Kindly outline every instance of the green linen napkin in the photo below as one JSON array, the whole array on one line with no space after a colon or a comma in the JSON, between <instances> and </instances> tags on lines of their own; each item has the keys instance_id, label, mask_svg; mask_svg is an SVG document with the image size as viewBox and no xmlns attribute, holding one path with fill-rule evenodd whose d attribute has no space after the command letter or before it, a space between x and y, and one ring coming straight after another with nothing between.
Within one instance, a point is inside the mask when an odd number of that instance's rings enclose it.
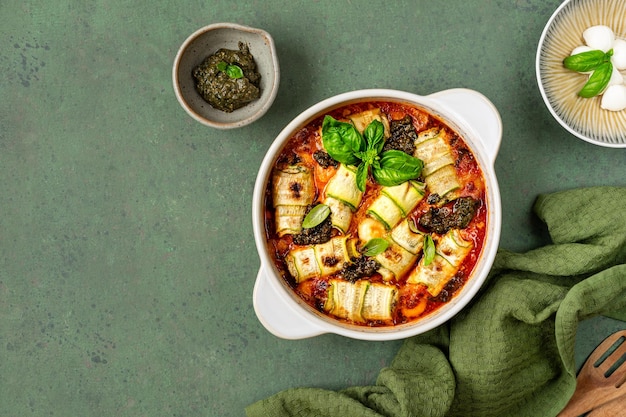
<instances>
[{"instance_id":1,"label":"green linen napkin","mask_svg":"<svg viewBox=\"0 0 626 417\"><path fill-rule=\"evenodd\" d=\"M579 321L597 315L606 315L626 321L626 187L592 187L539 196L534 207L536 213L546 224L552 240L551 244L521 254L500 249L488 280L481 292L464 310L448 323L427 333L406 340L389 367L382 369L374 386L351 387L340 391L311 388L296 388L283 391L246 407L247 417L289 416L316 417L501 416L554 416L564 407L575 388L574 340Z\"/></svg>"}]
</instances>

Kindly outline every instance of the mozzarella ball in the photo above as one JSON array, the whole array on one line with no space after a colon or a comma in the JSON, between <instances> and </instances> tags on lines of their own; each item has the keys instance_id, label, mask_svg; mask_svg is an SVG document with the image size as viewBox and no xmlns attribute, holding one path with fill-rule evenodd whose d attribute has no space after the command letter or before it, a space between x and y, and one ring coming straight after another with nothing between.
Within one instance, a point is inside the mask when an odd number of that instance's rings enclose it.
<instances>
[{"instance_id":1,"label":"mozzarella ball","mask_svg":"<svg viewBox=\"0 0 626 417\"><path fill-rule=\"evenodd\" d=\"M624 78L623 76L618 69L614 66L613 65L612 73L611 77L607 86L617 85L625 83L624 82Z\"/></svg>"},{"instance_id":2,"label":"mozzarella ball","mask_svg":"<svg viewBox=\"0 0 626 417\"><path fill-rule=\"evenodd\" d=\"M582 45L577 47L573 50L572 49L571 55L575 55L580 53L587 52L593 50L592 48L586 45Z\"/></svg>"},{"instance_id":3,"label":"mozzarella ball","mask_svg":"<svg viewBox=\"0 0 626 417\"><path fill-rule=\"evenodd\" d=\"M601 107L606 110L613 111L621 111L626 109L626 85L622 84L620 85L613 85L607 88L602 97L601 102Z\"/></svg>"},{"instance_id":4,"label":"mozzarella ball","mask_svg":"<svg viewBox=\"0 0 626 417\"><path fill-rule=\"evenodd\" d=\"M375 238L380 238L385 236L387 231L384 225L380 222L371 218L367 217L358 225L358 233L359 237L364 244L371 240Z\"/></svg>"},{"instance_id":5,"label":"mozzarella ball","mask_svg":"<svg viewBox=\"0 0 626 417\"><path fill-rule=\"evenodd\" d=\"M626 41L621 39L615 39L613 46L613 55L611 59L614 66L615 67L620 70L626 70Z\"/></svg>"},{"instance_id":6,"label":"mozzarella ball","mask_svg":"<svg viewBox=\"0 0 626 417\"><path fill-rule=\"evenodd\" d=\"M597 49L606 52L613 47L613 44L615 40L615 35L611 28L607 26L601 25L590 27L583 32L583 37L587 45L593 49Z\"/></svg>"}]
</instances>

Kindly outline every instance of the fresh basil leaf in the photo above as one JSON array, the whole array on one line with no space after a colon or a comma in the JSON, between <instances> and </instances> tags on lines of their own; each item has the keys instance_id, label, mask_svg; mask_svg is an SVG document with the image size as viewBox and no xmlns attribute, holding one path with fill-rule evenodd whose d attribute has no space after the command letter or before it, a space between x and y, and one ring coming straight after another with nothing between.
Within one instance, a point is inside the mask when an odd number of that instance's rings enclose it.
<instances>
[{"instance_id":1,"label":"fresh basil leaf","mask_svg":"<svg viewBox=\"0 0 626 417\"><path fill-rule=\"evenodd\" d=\"M594 70L606 60L606 53L600 50L592 50L569 56L564 59L563 64L568 69L579 72L586 72Z\"/></svg>"},{"instance_id":2,"label":"fresh basil leaf","mask_svg":"<svg viewBox=\"0 0 626 417\"><path fill-rule=\"evenodd\" d=\"M358 189L362 192L364 192L366 187L367 179L369 172L369 164L366 162L362 162L357 168L356 178L357 184Z\"/></svg>"},{"instance_id":3,"label":"fresh basil leaf","mask_svg":"<svg viewBox=\"0 0 626 417\"><path fill-rule=\"evenodd\" d=\"M243 71L239 66L232 64L233 65L228 65L225 72L232 79L236 79L243 78L244 74L243 75Z\"/></svg>"},{"instance_id":4,"label":"fresh basil leaf","mask_svg":"<svg viewBox=\"0 0 626 417\"><path fill-rule=\"evenodd\" d=\"M613 68L612 64L610 61L602 64L596 68L589 78L587 82L579 92L578 95L585 98L590 98L595 96L602 92L605 89L609 82L612 74Z\"/></svg>"},{"instance_id":5,"label":"fresh basil leaf","mask_svg":"<svg viewBox=\"0 0 626 417\"><path fill-rule=\"evenodd\" d=\"M326 115L323 121L322 128L322 139L323 145L327 153L334 159L339 162L349 165L357 165L360 160L354 153L365 151L366 145L365 141L353 124L338 121L331 116Z\"/></svg>"},{"instance_id":6,"label":"fresh basil leaf","mask_svg":"<svg viewBox=\"0 0 626 417\"><path fill-rule=\"evenodd\" d=\"M329 206L322 204L318 204L309 211L305 217L303 221L302 227L306 229L312 228L317 226L323 222L331 213Z\"/></svg>"},{"instance_id":7,"label":"fresh basil leaf","mask_svg":"<svg viewBox=\"0 0 626 417\"><path fill-rule=\"evenodd\" d=\"M373 238L364 245L362 249L362 253L366 256L372 257L377 255L385 251L389 247L389 243L386 239L382 238Z\"/></svg>"},{"instance_id":8,"label":"fresh basil leaf","mask_svg":"<svg viewBox=\"0 0 626 417\"><path fill-rule=\"evenodd\" d=\"M234 79L242 78L244 76L243 71L238 65L234 64L229 64L225 61L221 61L216 64L218 70L225 73L229 78Z\"/></svg>"},{"instance_id":9,"label":"fresh basil leaf","mask_svg":"<svg viewBox=\"0 0 626 417\"><path fill-rule=\"evenodd\" d=\"M435 244L431 236L432 235L426 235L424 241L423 251L424 255L424 266L428 266L434 259L436 252Z\"/></svg>"},{"instance_id":10,"label":"fresh basil leaf","mask_svg":"<svg viewBox=\"0 0 626 417\"><path fill-rule=\"evenodd\" d=\"M367 149L375 151L376 154L378 154L382 151L384 144L384 127L382 123L378 120L373 120L366 128L363 133L367 143Z\"/></svg>"},{"instance_id":11,"label":"fresh basil leaf","mask_svg":"<svg viewBox=\"0 0 626 417\"><path fill-rule=\"evenodd\" d=\"M392 186L397 185L412 179L418 178L423 167L423 162L419 159L412 156L402 151L396 150L389 150L382 153L379 163L379 168L373 167L372 174L375 180L380 184L384 186Z\"/></svg>"}]
</instances>

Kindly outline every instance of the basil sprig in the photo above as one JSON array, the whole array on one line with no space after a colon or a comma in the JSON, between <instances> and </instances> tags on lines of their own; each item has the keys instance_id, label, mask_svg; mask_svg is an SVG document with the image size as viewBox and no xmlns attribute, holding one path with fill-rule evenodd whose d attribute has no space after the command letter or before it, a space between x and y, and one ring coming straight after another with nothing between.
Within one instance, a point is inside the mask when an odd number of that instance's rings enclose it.
<instances>
[{"instance_id":1,"label":"basil sprig","mask_svg":"<svg viewBox=\"0 0 626 417\"><path fill-rule=\"evenodd\" d=\"M364 192L370 168L375 181L384 186L393 186L418 177L423 167L423 161L399 150L382 151L384 144L384 126L380 121L374 120L366 127L362 136L353 124L339 121L326 114L322 126L322 137L323 145L329 155L340 163L357 166L357 186L360 191Z\"/></svg>"},{"instance_id":2,"label":"basil sprig","mask_svg":"<svg viewBox=\"0 0 626 417\"><path fill-rule=\"evenodd\" d=\"M611 57L613 54L613 48L606 52L599 50L593 50L584 52L566 57L563 62L564 66L568 69L579 72L586 72L593 71L587 82L579 92L578 95L585 98L590 98L599 94L605 89L609 82L612 74L613 68L611 61Z\"/></svg>"},{"instance_id":3,"label":"basil sprig","mask_svg":"<svg viewBox=\"0 0 626 417\"><path fill-rule=\"evenodd\" d=\"M229 78L234 79L242 78L244 76L243 71L238 65L234 64L229 64L224 61L219 61L216 66L218 70L224 72Z\"/></svg>"}]
</instances>

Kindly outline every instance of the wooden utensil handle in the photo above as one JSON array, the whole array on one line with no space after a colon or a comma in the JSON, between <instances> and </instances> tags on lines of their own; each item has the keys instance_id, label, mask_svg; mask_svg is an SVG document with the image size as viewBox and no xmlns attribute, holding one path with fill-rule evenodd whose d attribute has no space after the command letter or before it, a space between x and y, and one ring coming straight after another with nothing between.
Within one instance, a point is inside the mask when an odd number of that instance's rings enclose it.
<instances>
[{"instance_id":1,"label":"wooden utensil handle","mask_svg":"<svg viewBox=\"0 0 626 417\"><path fill-rule=\"evenodd\" d=\"M590 412L586 417L618 417L626 414L626 396L622 396L601 405Z\"/></svg>"},{"instance_id":2,"label":"wooden utensil handle","mask_svg":"<svg viewBox=\"0 0 626 417\"><path fill-rule=\"evenodd\" d=\"M584 386L579 386L577 390L572 397L566 406L556 417L578 417L583 414L602 405L607 404L618 398L626 398L625 391L626 385L624 385L621 390L614 387L608 387L588 388Z\"/></svg>"}]
</instances>

